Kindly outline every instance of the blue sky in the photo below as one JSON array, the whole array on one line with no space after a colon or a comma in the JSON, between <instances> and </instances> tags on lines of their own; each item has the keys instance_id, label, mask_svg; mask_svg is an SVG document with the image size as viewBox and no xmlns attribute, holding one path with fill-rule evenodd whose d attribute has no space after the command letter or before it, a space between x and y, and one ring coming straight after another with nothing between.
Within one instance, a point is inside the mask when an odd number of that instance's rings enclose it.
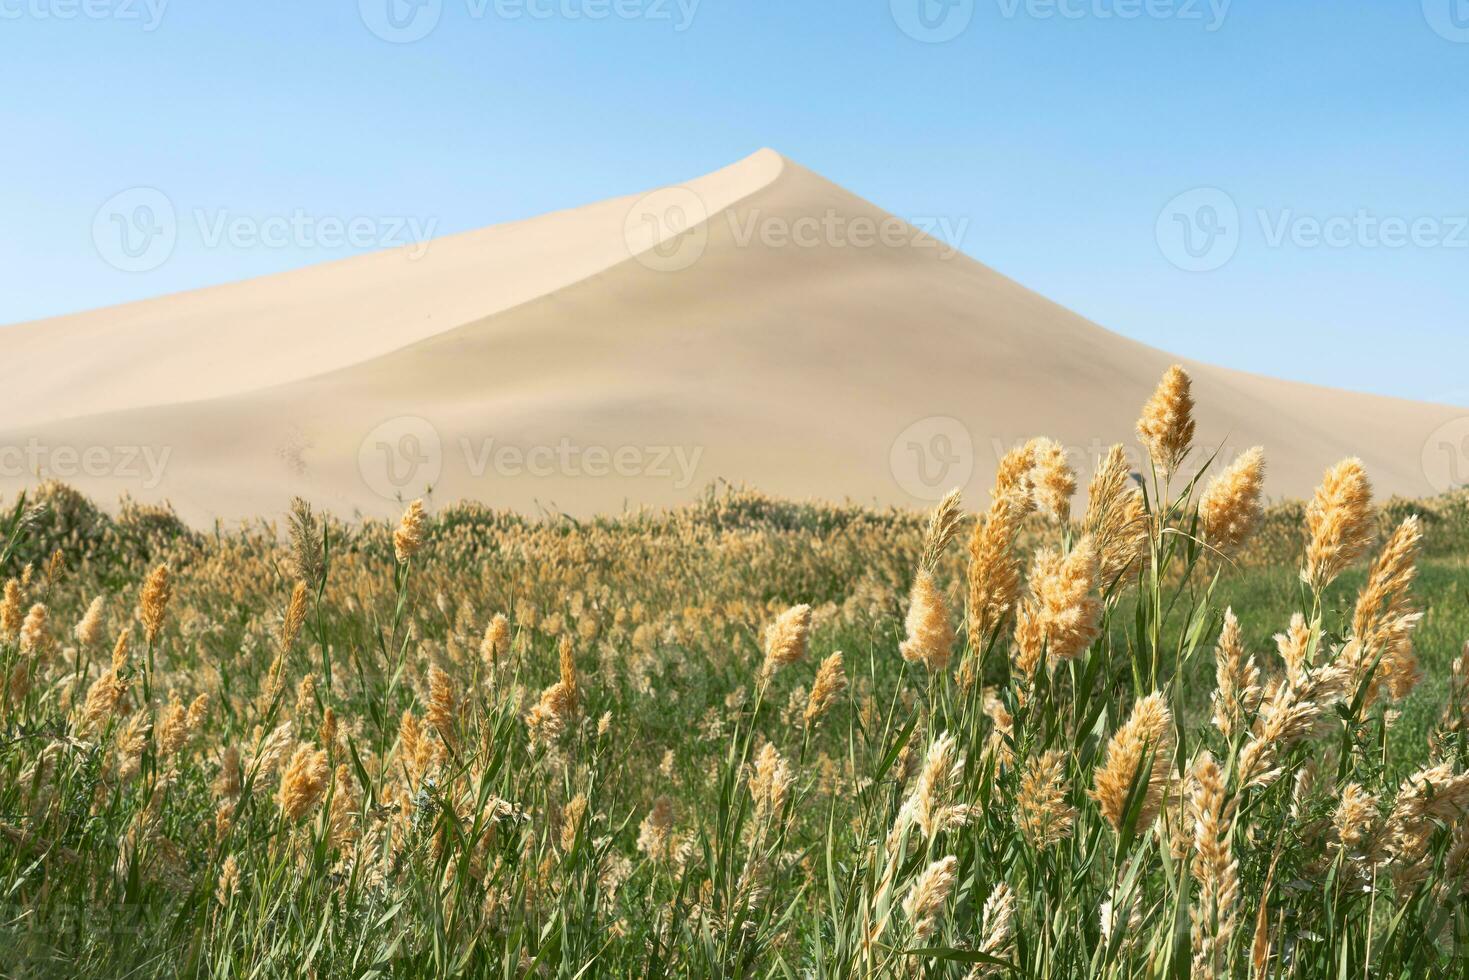
<instances>
[{"instance_id":1,"label":"blue sky","mask_svg":"<svg viewBox=\"0 0 1469 980\"><path fill-rule=\"evenodd\" d=\"M372 247L396 217L438 234L458 231L690 178L769 145L897 214L965 223L964 251L1110 328L1180 354L1280 376L1469 406L1469 0L1340 3L1318 0L950 0L786 0L416 0L254 0L236 5L184 0L0 0L0 215L0 324L308 265ZM183 222L168 261L145 271L122 271L97 248L93 223L108 200L135 187L156 188L182 213L207 217ZM353 242L295 232L269 244L210 232L239 217L260 228L297 217L377 220ZM423 38L393 43L393 23Z\"/></svg>"}]
</instances>

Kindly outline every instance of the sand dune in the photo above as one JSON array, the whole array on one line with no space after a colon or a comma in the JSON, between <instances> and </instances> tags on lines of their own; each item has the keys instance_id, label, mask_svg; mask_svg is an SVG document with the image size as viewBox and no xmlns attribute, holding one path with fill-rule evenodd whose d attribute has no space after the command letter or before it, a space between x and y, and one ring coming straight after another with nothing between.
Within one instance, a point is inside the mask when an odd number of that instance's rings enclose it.
<instances>
[{"instance_id":1,"label":"sand dune","mask_svg":"<svg viewBox=\"0 0 1469 980\"><path fill-rule=\"evenodd\" d=\"M473 497L498 506L586 513L685 500L721 477L783 494L918 505L959 484L978 502L1002 450L1028 435L1047 434L1071 447L1084 474L1108 443L1131 440L1137 410L1173 356L1106 331L916 231L808 170L767 150L690 184L434 241L421 259L385 252L214 289L12 327L0 392L0 486L7 494L54 474L100 498L170 499L191 522L278 513L296 493L341 514L395 514L398 496ZM1422 463L1426 443L1465 410L1337 391L1187 362L1196 379L1200 443L1231 453L1259 443L1268 450L1271 495L1306 495L1329 463L1360 454L1383 493L1424 494L1439 488Z\"/></svg>"}]
</instances>

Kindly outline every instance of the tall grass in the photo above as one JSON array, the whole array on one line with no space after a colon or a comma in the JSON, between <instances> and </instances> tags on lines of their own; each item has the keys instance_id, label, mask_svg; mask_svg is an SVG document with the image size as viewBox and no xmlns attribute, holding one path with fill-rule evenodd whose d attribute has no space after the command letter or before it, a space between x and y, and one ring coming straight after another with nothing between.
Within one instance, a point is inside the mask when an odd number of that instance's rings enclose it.
<instances>
[{"instance_id":1,"label":"tall grass","mask_svg":"<svg viewBox=\"0 0 1469 980\"><path fill-rule=\"evenodd\" d=\"M1189 379L1173 370L1144 409L1139 430L1153 464L1136 480L1116 450L1092 482L1085 514L1070 513L1077 480L1056 444L1038 439L1014 450L972 518L953 494L930 516L774 501L746 492L715 493L694 508L587 522L528 521L476 507L408 508L399 526L339 524L297 502L284 524L190 532L163 510L127 504L115 519L55 484L8 509L0 558L9 576L0 605L0 970L6 975L1233 977L1463 976L1469 944L1469 743L1464 554L1433 542L1454 502L1373 507L1367 475L1354 460L1333 468L1308 506L1267 510L1260 499L1262 453L1217 461L1194 444Z\"/></svg>"}]
</instances>

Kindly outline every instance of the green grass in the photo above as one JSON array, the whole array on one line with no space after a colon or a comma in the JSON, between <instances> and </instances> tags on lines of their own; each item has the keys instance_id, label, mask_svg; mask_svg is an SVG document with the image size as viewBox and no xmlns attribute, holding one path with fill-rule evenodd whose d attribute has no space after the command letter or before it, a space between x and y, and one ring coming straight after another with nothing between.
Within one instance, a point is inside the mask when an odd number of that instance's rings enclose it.
<instances>
[{"instance_id":1,"label":"green grass","mask_svg":"<svg viewBox=\"0 0 1469 980\"><path fill-rule=\"evenodd\" d=\"M913 567L923 549L924 516L721 494L679 512L585 522L534 522L472 506L440 510L422 551L404 566L394 561L390 527L313 521L301 548L266 526L199 535L158 509L133 508L112 519L62 488L47 488L45 514L17 510L1 559L8 577L34 562L22 609L44 603L51 650L27 653L16 634L0 636L0 666L31 681L9 687L0 736L0 976L880 976L1187 977L1199 862L1171 845L1174 824L1191 835L1194 815L1169 803L1168 822L1140 823L1143 794L1135 791L1120 827L1107 823L1088 792L1153 665L1179 722L1164 768L1181 779L1208 749L1229 770L1248 738L1225 739L1208 725L1218 624L1231 606L1267 676L1280 673L1271 637L1311 605L1291 560L1249 555L1214 578L1181 536L1154 542L1164 574L1111 596L1102 635L1081 657L1027 679L1012 670L1008 627L937 674L898 657ZM1469 556L1430 542L1414 596L1426 613L1415 639L1425 679L1402 704L1329 705L1315 734L1287 745L1268 784L1224 787L1239 820L1226 845L1238 868L1239 898L1222 976L1248 977L1261 909L1269 977L1464 976L1469 906L1454 848L1469 839L1462 809L1436 812L1420 879L1385 834L1405 777L1433 760L1463 774L1469 749L1464 733L1441 728L1451 664L1469 635ZM160 722L169 703L209 694L209 710L183 750L170 758L152 738L125 776L122 715L98 733L80 725L81 705L121 632L131 637L129 715ZM280 775L260 771L235 794L217 784L227 748L254 757L261 737L283 720L342 771L303 820L288 821L275 799ZM1015 819L1023 774L1045 750L1061 751L1074 826L1053 848L1028 844ZM973 807L966 821L927 838L902 815L929 746L947 731L965 761L937 802ZM815 607L806 659L761 680L761 630L788 605ZM1381 849L1339 847L1331 818L1348 781L1379 795ZM559 675L558 650L566 641L576 670L579 703L559 736L533 738L526 714ZM925 867L951 855L957 871L932 935L920 939L901 905ZM813 732L798 722L818 660L836 649L844 653L848 691ZM752 762L767 743L789 764L793 782L777 814L757 822L749 785ZM175 586L162 634L150 645L134 615L142 580L166 562ZM1365 573L1354 568L1323 597L1320 663L1330 659ZM282 644L279 627L305 556L327 559L301 635ZM640 848L640 826L662 795L675 801L674 857L653 859ZM430 665L448 672L458 693L450 746L428 726ZM981 910L1002 882L1015 894L1010 938L991 946ZM512 650L492 671L479 655L479 636L495 612L514 623ZM70 630L94 595L107 598L106 641L79 650ZM955 546L940 567L961 626L965 558ZM428 731L426 766L405 756L404 711ZM965 656L984 656L983 683L964 688L953 669ZM1103 938L1100 908L1106 900L1138 911ZM352 841L333 843L329 815L340 793ZM587 819L565 836L563 814L576 796L587 799ZM1150 646L1151 608L1179 596ZM1014 719L1006 733L986 706L986 687ZM241 871L230 896L216 889L227 858ZM338 739L319 735L327 707L338 719ZM1296 775L1314 762L1318 776L1303 796ZM220 804L233 806L231 825L215 833ZM273 690L269 674L279 653L285 682ZM1059 528L1035 527L1034 537L1061 542ZM1186 501L1168 523L1189 526Z\"/></svg>"}]
</instances>

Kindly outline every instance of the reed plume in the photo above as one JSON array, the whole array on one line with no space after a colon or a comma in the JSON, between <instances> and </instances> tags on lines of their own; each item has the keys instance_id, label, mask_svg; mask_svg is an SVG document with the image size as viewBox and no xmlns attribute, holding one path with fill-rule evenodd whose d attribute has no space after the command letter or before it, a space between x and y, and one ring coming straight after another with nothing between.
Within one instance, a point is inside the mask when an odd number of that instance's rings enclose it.
<instances>
[{"instance_id":1,"label":"reed plume","mask_svg":"<svg viewBox=\"0 0 1469 980\"><path fill-rule=\"evenodd\" d=\"M437 732L443 742L453 750L458 751L457 720L459 707L455 684L446 672L435 665L430 667L428 709L425 717L429 723Z\"/></svg>"},{"instance_id":2,"label":"reed plume","mask_svg":"<svg viewBox=\"0 0 1469 980\"><path fill-rule=\"evenodd\" d=\"M964 760L952 735L945 733L937 737L929 746L915 783L899 814L898 824L916 825L926 840L932 841L940 832L964 825L977 812L973 806L959 802L958 798L963 778Z\"/></svg>"},{"instance_id":3,"label":"reed plume","mask_svg":"<svg viewBox=\"0 0 1469 980\"><path fill-rule=\"evenodd\" d=\"M793 777L789 764L780 754L772 743L766 742L757 755L748 782L748 786L754 806L754 820L757 825L763 825L782 814L788 799Z\"/></svg>"},{"instance_id":4,"label":"reed plume","mask_svg":"<svg viewBox=\"0 0 1469 980\"><path fill-rule=\"evenodd\" d=\"M1301 579L1317 594L1323 591L1341 572L1364 554L1371 545L1375 529L1370 481L1360 460L1350 457L1328 470L1307 509L1306 514L1309 542Z\"/></svg>"},{"instance_id":5,"label":"reed plume","mask_svg":"<svg viewBox=\"0 0 1469 980\"><path fill-rule=\"evenodd\" d=\"M1297 685L1308 669L1313 666L1315 634L1306 623L1304 616L1300 613L1293 613L1289 627L1285 632L1275 635L1274 639L1279 653L1286 666L1288 683Z\"/></svg>"},{"instance_id":6,"label":"reed plume","mask_svg":"<svg viewBox=\"0 0 1469 980\"><path fill-rule=\"evenodd\" d=\"M1069 522L1071 503L1077 488L1076 477L1064 447L1051 439L1041 438L1030 442L1031 468L1027 476L1035 508L1048 518L1063 525Z\"/></svg>"},{"instance_id":7,"label":"reed plume","mask_svg":"<svg viewBox=\"0 0 1469 980\"><path fill-rule=\"evenodd\" d=\"M1065 556L1045 549L1035 557L1030 576L1029 591L1017 617L1016 669L1025 676L1033 676L1043 648L1052 663L1076 659L1086 652L1099 634L1103 605L1096 592L1100 573L1095 546L1090 538L1084 538Z\"/></svg>"},{"instance_id":8,"label":"reed plume","mask_svg":"<svg viewBox=\"0 0 1469 980\"><path fill-rule=\"evenodd\" d=\"M1068 801L1070 789L1066 776L1066 753L1053 749L1030 761L1021 778L1016 798L1017 825L1026 841L1035 849L1044 850L1069 837L1077 814Z\"/></svg>"},{"instance_id":9,"label":"reed plume","mask_svg":"<svg viewBox=\"0 0 1469 980\"><path fill-rule=\"evenodd\" d=\"M1208 484L1199 499L1199 518L1204 540L1216 553L1227 556L1234 554L1258 527L1262 516L1262 491L1265 472L1264 452L1261 447L1254 447L1244 453Z\"/></svg>"},{"instance_id":10,"label":"reed plume","mask_svg":"<svg viewBox=\"0 0 1469 980\"><path fill-rule=\"evenodd\" d=\"M308 589L304 581L297 581L294 586L281 627L279 636L280 646L284 652L292 649L301 632L306 618Z\"/></svg>"},{"instance_id":11,"label":"reed plume","mask_svg":"<svg viewBox=\"0 0 1469 980\"><path fill-rule=\"evenodd\" d=\"M306 742L298 746L282 774L276 800L287 821L298 821L314 808L324 794L330 773L326 752L315 748Z\"/></svg>"},{"instance_id":12,"label":"reed plume","mask_svg":"<svg viewBox=\"0 0 1469 980\"><path fill-rule=\"evenodd\" d=\"M81 730L99 736L110 721L117 716L128 686L116 668L110 666L90 685L82 710L80 726Z\"/></svg>"},{"instance_id":13,"label":"reed plume","mask_svg":"<svg viewBox=\"0 0 1469 980\"><path fill-rule=\"evenodd\" d=\"M1354 851L1373 831L1373 826L1378 818L1376 797L1364 789L1359 783L1351 782L1344 787L1337 807L1333 816L1333 825L1338 843L1345 851Z\"/></svg>"},{"instance_id":14,"label":"reed plume","mask_svg":"<svg viewBox=\"0 0 1469 980\"><path fill-rule=\"evenodd\" d=\"M573 848L584 819L588 806L588 799L585 794L579 792L562 808L558 840L563 853L569 853Z\"/></svg>"},{"instance_id":15,"label":"reed plume","mask_svg":"<svg viewBox=\"0 0 1469 980\"><path fill-rule=\"evenodd\" d=\"M228 905L230 900L238 889L240 874L238 862L234 855L229 855L223 860L216 885L215 898L220 905Z\"/></svg>"},{"instance_id":16,"label":"reed plume","mask_svg":"<svg viewBox=\"0 0 1469 980\"><path fill-rule=\"evenodd\" d=\"M291 502L291 510L288 520L291 567L296 579L305 582L312 591L319 591L325 578L325 550L323 529L313 514L310 504L301 497L294 497Z\"/></svg>"},{"instance_id":17,"label":"reed plume","mask_svg":"<svg viewBox=\"0 0 1469 980\"><path fill-rule=\"evenodd\" d=\"M558 645L558 659L559 683L563 690L563 696L568 714L574 714L578 709L580 700L578 679L575 665L573 644L569 636L563 636Z\"/></svg>"},{"instance_id":18,"label":"reed plume","mask_svg":"<svg viewBox=\"0 0 1469 980\"><path fill-rule=\"evenodd\" d=\"M105 601L103 596L99 595L92 600L83 616L74 627L73 636L82 648L89 649L96 647L101 641L105 628L104 619Z\"/></svg>"},{"instance_id":19,"label":"reed plume","mask_svg":"<svg viewBox=\"0 0 1469 980\"><path fill-rule=\"evenodd\" d=\"M336 767L332 784L332 795L328 817L328 839L332 847L343 848L357 839L357 814L359 805L348 766L343 762Z\"/></svg>"},{"instance_id":20,"label":"reed plume","mask_svg":"<svg viewBox=\"0 0 1469 980\"><path fill-rule=\"evenodd\" d=\"M955 636L946 598L929 570L921 569L915 578L910 594L910 604L905 623L907 636L898 650L904 660L911 663L922 663L930 672L940 672L947 668L952 656Z\"/></svg>"},{"instance_id":21,"label":"reed plume","mask_svg":"<svg viewBox=\"0 0 1469 980\"><path fill-rule=\"evenodd\" d=\"M1157 818L1171 774L1170 765L1173 753L1172 715L1163 694L1156 692L1138 699L1129 718L1108 743L1104 764L1096 770L1091 795L1098 804L1102 815L1113 828L1120 832L1131 794L1137 792L1140 800L1136 828L1146 830Z\"/></svg>"},{"instance_id":22,"label":"reed plume","mask_svg":"<svg viewBox=\"0 0 1469 980\"><path fill-rule=\"evenodd\" d=\"M1369 684L1364 704L1372 704L1385 681L1392 699L1399 700L1409 693L1421 677L1411 637L1423 614L1412 607L1410 591L1417 574L1417 559L1422 536L1421 522L1416 514L1404 520L1393 533L1371 568L1367 582L1359 594L1354 610L1351 639L1339 658L1352 669L1354 685Z\"/></svg>"},{"instance_id":23,"label":"reed plume","mask_svg":"<svg viewBox=\"0 0 1469 980\"><path fill-rule=\"evenodd\" d=\"M1210 754L1205 751L1194 767L1195 787L1192 802L1195 823L1193 876L1199 885L1199 901L1190 908L1193 963L1193 977L1208 980L1229 976L1228 955L1231 939L1238 925L1240 890L1238 864L1232 855L1230 842L1232 817L1226 805L1224 775Z\"/></svg>"},{"instance_id":24,"label":"reed plume","mask_svg":"<svg viewBox=\"0 0 1469 980\"><path fill-rule=\"evenodd\" d=\"M828 712L847 686L847 681L841 652L835 652L823 660L815 677L803 716L803 722L806 729L813 729Z\"/></svg>"},{"instance_id":25,"label":"reed plume","mask_svg":"<svg viewBox=\"0 0 1469 980\"><path fill-rule=\"evenodd\" d=\"M657 797L652 808L640 825L638 841L638 848L652 861L666 861L674 856L675 843L672 830L676 819L673 801L667 795Z\"/></svg>"},{"instance_id":26,"label":"reed plume","mask_svg":"<svg viewBox=\"0 0 1469 980\"><path fill-rule=\"evenodd\" d=\"M336 744L338 729L337 717L333 708L328 706L323 709L321 722L318 731L318 740L330 753Z\"/></svg>"},{"instance_id":27,"label":"reed plume","mask_svg":"<svg viewBox=\"0 0 1469 980\"><path fill-rule=\"evenodd\" d=\"M981 916L979 951L997 959L1013 961L1015 950L1013 920L1015 912L1015 894L1008 884L999 882L984 903ZM983 963L975 966L967 976L971 980L1001 975L1002 968L992 963Z\"/></svg>"},{"instance_id":28,"label":"reed plume","mask_svg":"<svg viewBox=\"0 0 1469 980\"><path fill-rule=\"evenodd\" d=\"M1082 527L1096 544L1101 588L1107 589L1134 572L1146 560L1148 549L1148 523L1142 490L1133 482L1124 447L1119 444L1112 446L1093 477L1088 490L1088 505Z\"/></svg>"},{"instance_id":29,"label":"reed plume","mask_svg":"<svg viewBox=\"0 0 1469 980\"><path fill-rule=\"evenodd\" d=\"M308 673L301 678L297 686L295 706L295 713L298 719L304 718L311 713L317 701L316 684L316 678L314 674Z\"/></svg>"},{"instance_id":30,"label":"reed plume","mask_svg":"<svg viewBox=\"0 0 1469 980\"><path fill-rule=\"evenodd\" d=\"M425 538L427 519L421 499L416 499L409 504L402 516L398 527L394 532L393 539L396 559L401 564L408 564L421 548Z\"/></svg>"},{"instance_id":31,"label":"reed plume","mask_svg":"<svg viewBox=\"0 0 1469 980\"><path fill-rule=\"evenodd\" d=\"M175 700L170 702L156 728L157 739L160 759L168 759L181 753L201 731L207 709L208 693L200 693L188 707Z\"/></svg>"},{"instance_id":32,"label":"reed plume","mask_svg":"<svg viewBox=\"0 0 1469 980\"><path fill-rule=\"evenodd\" d=\"M955 489L945 496L931 514L924 536L919 569L931 571L936 568L944 553L961 528L963 520L961 490Z\"/></svg>"},{"instance_id":33,"label":"reed plume","mask_svg":"<svg viewBox=\"0 0 1469 980\"><path fill-rule=\"evenodd\" d=\"M559 735L576 713L579 700L578 684L570 638L563 635L559 645L559 659L560 679L542 692L540 699L527 714L525 720L528 728L534 737L543 741L551 739Z\"/></svg>"},{"instance_id":34,"label":"reed plume","mask_svg":"<svg viewBox=\"0 0 1469 980\"><path fill-rule=\"evenodd\" d=\"M1193 418L1194 402L1191 390L1191 377L1183 367L1175 364L1167 369L1157 388L1144 406L1137 424L1137 433L1157 467L1166 477L1176 474L1181 463L1191 449L1195 433L1195 423Z\"/></svg>"},{"instance_id":35,"label":"reed plume","mask_svg":"<svg viewBox=\"0 0 1469 980\"><path fill-rule=\"evenodd\" d=\"M1343 697L1350 675L1344 667L1333 664L1313 670L1304 671L1297 682L1278 683L1263 699L1254 725L1240 752L1236 769L1241 789L1269 785L1281 774L1280 761L1286 752L1317 733L1325 722L1330 708Z\"/></svg>"},{"instance_id":36,"label":"reed plume","mask_svg":"<svg viewBox=\"0 0 1469 980\"><path fill-rule=\"evenodd\" d=\"M1462 826L1469 811L1469 773L1457 773L1449 762L1444 762L1422 768L1403 781L1383 829L1384 843L1391 873L1398 888L1410 890L1427 876L1433 865L1432 842L1438 827Z\"/></svg>"},{"instance_id":37,"label":"reed plume","mask_svg":"<svg viewBox=\"0 0 1469 980\"><path fill-rule=\"evenodd\" d=\"M152 730L152 723L145 712L137 712L130 718L118 735L115 748L118 759L117 768L119 779L126 783L141 771L142 756Z\"/></svg>"},{"instance_id":38,"label":"reed plume","mask_svg":"<svg viewBox=\"0 0 1469 980\"><path fill-rule=\"evenodd\" d=\"M1002 457L998 465L996 476L991 495L992 502L1012 493L1021 493L1026 499L1030 508L1034 508L1032 477L1034 467L1036 439L1032 439L1021 445L1011 449Z\"/></svg>"},{"instance_id":39,"label":"reed plume","mask_svg":"<svg viewBox=\"0 0 1469 980\"><path fill-rule=\"evenodd\" d=\"M789 608L766 628L764 640L764 654L763 675L768 678L778 670L791 665L803 659L807 649L811 618L811 606L800 604Z\"/></svg>"},{"instance_id":40,"label":"reed plume","mask_svg":"<svg viewBox=\"0 0 1469 980\"><path fill-rule=\"evenodd\" d=\"M954 884L957 859L952 856L947 856L931 863L915 880L902 904L904 912L912 926L914 938L921 941L931 936L938 926L940 917Z\"/></svg>"},{"instance_id":41,"label":"reed plume","mask_svg":"<svg viewBox=\"0 0 1469 980\"><path fill-rule=\"evenodd\" d=\"M25 595L19 579L11 578L5 584L3 600L0 600L0 631L6 639L13 640L19 636L25 613Z\"/></svg>"},{"instance_id":42,"label":"reed plume","mask_svg":"<svg viewBox=\"0 0 1469 980\"><path fill-rule=\"evenodd\" d=\"M279 725L263 738L257 734L257 750L250 767L256 771L258 778L264 778L274 774L290 750L293 740L293 729L290 720Z\"/></svg>"},{"instance_id":43,"label":"reed plume","mask_svg":"<svg viewBox=\"0 0 1469 980\"><path fill-rule=\"evenodd\" d=\"M139 615L144 626L146 641L150 646L154 644L163 626L172 594L172 586L169 569L166 564L159 564L150 574L145 582L140 596Z\"/></svg>"},{"instance_id":44,"label":"reed plume","mask_svg":"<svg viewBox=\"0 0 1469 980\"><path fill-rule=\"evenodd\" d=\"M48 610L43 603L34 603L24 618L19 634L19 647L22 654L35 660L46 660L54 650L55 645L48 630Z\"/></svg>"},{"instance_id":45,"label":"reed plume","mask_svg":"<svg viewBox=\"0 0 1469 980\"><path fill-rule=\"evenodd\" d=\"M991 632L997 629L1015 607L1022 589L1021 560L1015 549L1015 542L1023 522L1032 509L1030 498L1023 493L1011 491L997 495L984 518L976 522L969 543L967 622L970 651L978 651L983 648Z\"/></svg>"},{"instance_id":46,"label":"reed plume","mask_svg":"<svg viewBox=\"0 0 1469 980\"><path fill-rule=\"evenodd\" d=\"M1252 715L1258 707L1262 695L1260 671L1254 659L1245 648L1239 623L1231 607L1226 610L1224 624L1216 648L1216 689L1212 696L1213 712L1213 724L1227 740L1232 740L1237 732L1241 731L1244 720Z\"/></svg>"},{"instance_id":47,"label":"reed plume","mask_svg":"<svg viewBox=\"0 0 1469 980\"><path fill-rule=\"evenodd\" d=\"M480 653L485 666L492 669L508 655L510 643L510 632L508 620L503 614L497 613L486 626L480 648Z\"/></svg>"}]
</instances>

